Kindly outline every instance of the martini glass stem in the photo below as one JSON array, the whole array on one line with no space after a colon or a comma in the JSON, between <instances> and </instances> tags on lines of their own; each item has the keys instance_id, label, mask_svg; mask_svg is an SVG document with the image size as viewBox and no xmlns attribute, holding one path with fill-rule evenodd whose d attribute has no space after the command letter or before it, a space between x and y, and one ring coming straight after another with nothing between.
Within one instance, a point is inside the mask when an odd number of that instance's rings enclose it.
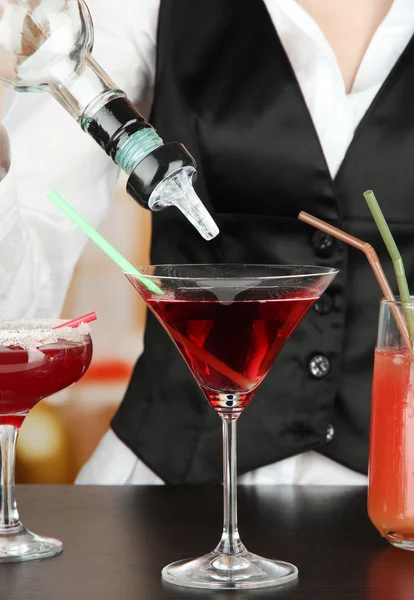
<instances>
[{"instance_id":1,"label":"martini glass stem","mask_svg":"<svg viewBox=\"0 0 414 600\"><path fill-rule=\"evenodd\" d=\"M223 484L224 506L224 514L223 531L221 539L215 551L221 554L230 555L239 554L246 551L239 535L237 520L237 431L237 419L226 416L222 416L223 446Z\"/></svg>"},{"instance_id":2,"label":"martini glass stem","mask_svg":"<svg viewBox=\"0 0 414 600\"><path fill-rule=\"evenodd\" d=\"M18 429L12 425L0 425L0 447L1 459L0 466L1 470L0 509L0 534L8 534L21 529L21 525L17 508L15 489L15 458Z\"/></svg>"}]
</instances>

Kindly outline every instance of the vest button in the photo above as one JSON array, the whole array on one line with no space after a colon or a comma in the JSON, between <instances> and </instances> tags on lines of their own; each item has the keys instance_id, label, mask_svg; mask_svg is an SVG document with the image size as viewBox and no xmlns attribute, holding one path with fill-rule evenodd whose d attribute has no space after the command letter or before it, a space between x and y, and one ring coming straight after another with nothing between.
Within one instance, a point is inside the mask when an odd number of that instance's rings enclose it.
<instances>
[{"instance_id":1,"label":"vest button","mask_svg":"<svg viewBox=\"0 0 414 600\"><path fill-rule=\"evenodd\" d=\"M323 378L330 372L330 367L331 367L329 359L325 356L320 354L312 357L308 364L309 371L313 377L318 379Z\"/></svg>"},{"instance_id":2,"label":"vest button","mask_svg":"<svg viewBox=\"0 0 414 600\"><path fill-rule=\"evenodd\" d=\"M315 312L321 315L325 315L329 314L332 310L333 306L333 300L331 296L327 293L323 293L313 306Z\"/></svg>"},{"instance_id":3,"label":"vest button","mask_svg":"<svg viewBox=\"0 0 414 600\"><path fill-rule=\"evenodd\" d=\"M332 257L335 247L335 241L333 237L322 231L318 230L313 233L311 240L313 246L317 255L322 258L327 258Z\"/></svg>"},{"instance_id":4,"label":"vest button","mask_svg":"<svg viewBox=\"0 0 414 600\"><path fill-rule=\"evenodd\" d=\"M334 428L332 424L329 424L326 431L326 442L330 442L334 438L335 432Z\"/></svg>"}]
</instances>

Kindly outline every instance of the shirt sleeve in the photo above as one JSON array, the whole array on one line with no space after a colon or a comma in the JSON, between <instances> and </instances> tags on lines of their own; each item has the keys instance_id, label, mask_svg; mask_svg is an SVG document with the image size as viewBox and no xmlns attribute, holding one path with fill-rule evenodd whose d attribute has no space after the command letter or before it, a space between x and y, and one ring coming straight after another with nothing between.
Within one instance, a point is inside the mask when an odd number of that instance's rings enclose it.
<instances>
[{"instance_id":1,"label":"shirt sleeve","mask_svg":"<svg viewBox=\"0 0 414 600\"><path fill-rule=\"evenodd\" d=\"M95 33L93 55L116 84L127 93L128 97L136 104L146 117L148 117L151 104L156 72L156 43L160 0L88 0L88 5L94 25ZM101 8L104 3L105 9Z\"/></svg>"},{"instance_id":2,"label":"shirt sleeve","mask_svg":"<svg viewBox=\"0 0 414 600\"><path fill-rule=\"evenodd\" d=\"M9 318L51 317L59 315L77 261L87 241L86 236L46 198L46 193L53 188L96 228L107 212L113 198L119 170L104 152L75 122L49 94L26 94L13 92L3 122L11 141L11 168L0 184L0 317ZM95 23L95 48L93 54L114 81L129 94L133 101L140 101L152 86L155 69L155 41L159 5L153 0L120 0L116 3L111 0L91 0L88 4ZM146 8L147 20L139 19L137 4ZM113 16L114 6L126 8ZM134 7L135 21L131 20Z\"/></svg>"}]
</instances>

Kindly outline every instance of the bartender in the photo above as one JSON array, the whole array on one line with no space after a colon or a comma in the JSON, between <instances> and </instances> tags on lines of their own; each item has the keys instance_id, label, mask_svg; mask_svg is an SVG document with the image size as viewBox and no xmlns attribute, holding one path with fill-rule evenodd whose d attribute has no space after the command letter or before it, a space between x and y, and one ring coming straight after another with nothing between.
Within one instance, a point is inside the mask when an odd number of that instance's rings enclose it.
<instances>
[{"instance_id":1,"label":"bartender","mask_svg":"<svg viewBox=\"0 0 414 600\"><path fill-rule=\"evenodd\" d=\"M177 211L167 210L153 215L152 263L225 263L316 264L337 268L341 272L294 333L239 422L240 434L238 458L240 483L366 484L371 384L380 291L362 254L296 220L302 209L374 244L391 280L391 266L361 193L369 187L375 188L391 228L395 231L410 283L414 280L414 257L410 251L414 230L411 207L414 190L414 38L414 5L411 0L289 0L185 0L90 0L89 5L96 28L95 57L138 105L150 106L150 120L165 141L181 140L198 162L197 190L222 232L214 241L206 243ZM81 133L53 99L23 95L15 96L3 111L3 123L11 138L12 164L0 187L0 267L4 273L0 294L0 311L15 316L58 315L76 262L86 240L52 207L38 201L50 187L58 187L64 197L76 198L75 207L96 226L107 210L118 174L103 152ZM145 336L145 349L134 370L125 398L97 450L78 476L78 483L201 483L221 481L221 423L196 386L188 368L153 316L149 313Z\"/></svg>"}]
</instances>

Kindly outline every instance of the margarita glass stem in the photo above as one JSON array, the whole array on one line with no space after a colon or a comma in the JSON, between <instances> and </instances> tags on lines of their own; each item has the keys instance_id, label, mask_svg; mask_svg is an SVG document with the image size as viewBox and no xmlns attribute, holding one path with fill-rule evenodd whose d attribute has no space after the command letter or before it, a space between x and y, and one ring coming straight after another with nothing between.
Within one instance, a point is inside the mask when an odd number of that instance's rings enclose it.
<instances>
[{"instance_id":1,"label":"margarita glass stem","mask_svg":"<svg viewBox=\"0 0 414 600\"><path fill-rule=\"evenodd\" d=\"M9 534L22 528L17 508L15 489L15 459L16 445L18 434L18 428L12 425L0 425L1 478L0 501L0 535Z\"/></svg>"},{"instance_id":2,"label":"margarita glass stem","mask_svg":"<svg viewBox=\"0 0 414 600\"><path fill-rule=\"evenodd\" d=\"M237 520L237 421L237 417L230 415L222 415L223 445L223 491L224 507L223 530L221 539L214 552L226 555L233 555L245 552L246 550L239 536Z\"/></svg>"}]
</instances>

